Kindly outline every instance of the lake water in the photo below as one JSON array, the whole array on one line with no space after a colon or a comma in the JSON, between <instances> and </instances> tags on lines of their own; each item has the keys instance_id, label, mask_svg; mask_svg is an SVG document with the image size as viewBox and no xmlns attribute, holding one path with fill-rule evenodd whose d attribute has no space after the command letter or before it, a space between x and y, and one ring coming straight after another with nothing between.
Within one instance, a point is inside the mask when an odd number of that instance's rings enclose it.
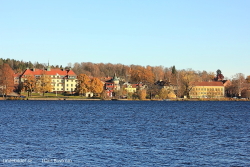
<instances>
[{"instance_id":1,"label":"lake water","mask_svg":"<svg viewBox=\"0 0 250 167\"><path fill-rule=\"evenodd\" d=\"M190 102L152 101L0 101L0 166L112 166L140 166L142 167L151 166L250 166L250 102Z\"/></svg>"}]
</instances>

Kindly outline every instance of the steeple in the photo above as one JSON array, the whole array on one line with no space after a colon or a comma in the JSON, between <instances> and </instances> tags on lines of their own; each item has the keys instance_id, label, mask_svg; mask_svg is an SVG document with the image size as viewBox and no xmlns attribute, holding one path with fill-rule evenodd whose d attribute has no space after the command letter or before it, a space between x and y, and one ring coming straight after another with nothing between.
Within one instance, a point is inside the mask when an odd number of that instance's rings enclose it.
<instances>
[{"instance_id":1,"label":"steeple","mask_svg":"<svg viewBox=\"0 0 250 167\"><path fill-rule=\"evenodd\" d=\"M117 78L116 74L115 72L112 80L113 81L119 81L118 76Z\"/></svg>"},{"instance_id":2,"label":"steeple","mask_svg":"<svg viewBox=\"0 0 250 167\"><path fill-rule=\"evenodd\" d=\"M47 71L51 71L51 68L49 64L49 59L48 62Z\"/></svg>"}]
</instances>

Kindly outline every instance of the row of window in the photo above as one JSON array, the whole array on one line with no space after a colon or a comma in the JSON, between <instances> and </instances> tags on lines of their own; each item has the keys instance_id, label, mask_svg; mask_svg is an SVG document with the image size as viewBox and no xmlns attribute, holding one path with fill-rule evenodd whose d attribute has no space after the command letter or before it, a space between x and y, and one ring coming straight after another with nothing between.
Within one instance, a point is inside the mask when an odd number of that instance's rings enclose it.
<instances>
[{"instance_id":1,"label":"row of window","mask_svg":"<svg viewBox=\"0 0 250 167\"><path fill-rule=\"evenodd\" d=\"M66 82L78 82L75 80L66 80ZM60 82L60 80L52 80L52 82ZM61 82L64 82L64 80L61 80Z\"/></svg>"},{"instance_id":2,"label":"row of window","mask_svg":"<svg viewBox=\"0 0 250 167\"><path fill-rule=\"evenodd\" d=\"M194 93L190 93L190 95L201 95L199 94L204 95L223 95L223 93L221 92L197 92L199 93L195 92Z\"/></svg>"},{"instance_id":3,"label":"row of window","mask_svg":"<svg viewBox=\"0 0 250 167\"><path fill-rule=\"evenodd\" d=\"M223 91L223 88L193 88L193 90L198 91Z\"/></svg>"},{"instance_id":4,"label":"row of window","mask_svg":"<svg viewBox=\"0 0 250 167\"><path fill-rule=\"evenodd\" d=\"M53 84L51 85L58 86L62 86L64 85L58 84ZM70 84L71 88L72 86L73 88L74 84ZM67 86L68 88L69 84L66 84L66 88ZM75 85L75 87L76 86L78 85Z\"/></svg>"},{"instance_id":5,"label":"row of window","mask_svg":"<svg viewBox=\"0 0 250 167\"><path fill-rule=\"evenodd\" d=\"M60 76L59 75L55 76L56 75L51 75L51 78L64 78L65 76L64 75ZM73 79L77 78L74 76L68 76L68 78Z\"/></svg>"},{"instance_id":6,"label":"row of window","mask_svg":"<svg viewBox=\"0 0 250 167\"><path fill-rule=\"evenodd\" d=\"M58 89L54 88L53 89L55 92L56 90L59 91L63 91L63 88L56 88ZM70 88L66 88L66 91L73 91L73 88L69 89Z\"/></svg>"}]
</instances>

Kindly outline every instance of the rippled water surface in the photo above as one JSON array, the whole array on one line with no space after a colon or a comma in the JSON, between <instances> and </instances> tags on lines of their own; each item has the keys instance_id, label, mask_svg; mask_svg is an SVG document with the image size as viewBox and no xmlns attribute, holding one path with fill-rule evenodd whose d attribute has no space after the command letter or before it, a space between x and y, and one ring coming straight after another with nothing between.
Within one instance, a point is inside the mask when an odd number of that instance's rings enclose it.
<instances>
[{"instance_id":1,"label":"rippled water surface","mask_svg":"<svg viewBox=\"0 0 250 167\"><path fill-rule=\"evenodd\" d=\"M250 102L197 102L139 101L0 101L0 166L144 166L239 166L250 166ZM25 162L17 162L21 160Z\"/></svg>"}]
</instances>

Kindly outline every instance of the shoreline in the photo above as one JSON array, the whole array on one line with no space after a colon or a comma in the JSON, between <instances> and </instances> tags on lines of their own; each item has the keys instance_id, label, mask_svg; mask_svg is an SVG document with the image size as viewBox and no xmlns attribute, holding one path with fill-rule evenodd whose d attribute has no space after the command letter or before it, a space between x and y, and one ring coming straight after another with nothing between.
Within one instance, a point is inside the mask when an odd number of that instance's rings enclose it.
<instances>
[{"instance_id":1,"label":"shoreline","mask_svg":"<svg viewBox=\"0 0 250 167\"><path fill-rule=\"evenodd\" d=\"M2 97L0 97L0 100L29 100L34 101L39 100L56 101L250 101L250 99L237 99L231 98L213 99L146 99L142 100L136 99L92 99L74 98L67 98L69 97L62 98L58 98L38 97L34 97L19 99L12 98L6 99Z\"/></svg>"}]
</instances>

